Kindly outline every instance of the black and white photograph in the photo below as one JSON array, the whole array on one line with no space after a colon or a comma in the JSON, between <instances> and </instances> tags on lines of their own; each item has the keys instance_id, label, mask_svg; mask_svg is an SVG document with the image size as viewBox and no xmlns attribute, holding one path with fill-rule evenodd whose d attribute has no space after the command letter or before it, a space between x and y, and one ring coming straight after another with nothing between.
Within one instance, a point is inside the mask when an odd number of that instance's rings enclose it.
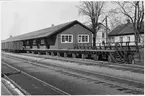
<instances>
[{"instance_id":1,"label":"black and white photograph","mask_svg":"<svg viewBox=\"0 0 145 96\"><path fill-rule=\"evenodd\" d=\"M37 96L44 95L144 95L144 0L135 1L131 0L132 1L109 1L93 0L89 1L75 0L73 1L55 0L0 0L0 11L1 23L0 27L1 31L1 96L8 95L39 95Z\"/></svg>"}]
</instances>

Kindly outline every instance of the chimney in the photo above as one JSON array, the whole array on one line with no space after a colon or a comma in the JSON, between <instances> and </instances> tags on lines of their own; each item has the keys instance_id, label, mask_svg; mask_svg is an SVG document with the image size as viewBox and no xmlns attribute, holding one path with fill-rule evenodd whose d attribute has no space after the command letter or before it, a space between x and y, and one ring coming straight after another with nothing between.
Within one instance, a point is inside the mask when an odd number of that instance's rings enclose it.
<instances>
[{"instance_id":1,"label":"chimney","mask_svg":"<svg viewBox=\"0 0 145 96\"><path fill-rule=\"evenodd\" d=\"M130 24L130 20L128 18L127 20L127 24Z\"/></svg>"},{"instance_id":2,"label":"chimney","mask_svg":"<svg viewBox=\"0 0 145 96\"><path fill-rule=\"evenodd\" d=\"M55 24L51 24L51 27L55 26L53 25Z\"/></svg>"}]
</instances>

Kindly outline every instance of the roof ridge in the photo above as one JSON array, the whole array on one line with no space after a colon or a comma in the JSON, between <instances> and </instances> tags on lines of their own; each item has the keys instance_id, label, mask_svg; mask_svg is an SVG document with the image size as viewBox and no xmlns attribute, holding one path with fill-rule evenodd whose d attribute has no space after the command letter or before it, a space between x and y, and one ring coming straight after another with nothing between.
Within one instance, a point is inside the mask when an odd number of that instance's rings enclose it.
<instances>
[{"instance_id":1,"label":"roof ridge","mask_svg":"<svg viewBox=\"0 0 145 96\"><path fill-rule=\"evenodd\" d=\"M111 31L108 35L111 36L115 36L126 35L130 35L134 34L134 32L133 23L128 23L124 24L121 24L119 25ZM144 33L144 30L141 30L140 34L141 32L141 34ZM144 29L144 26L143 26L140 28Z\"/></svg>"},{"instance_id":2,"label":"roof ridge","mask_svg":"<svg viewBox=\"0 0 145 96\"><path fill-rule=\"evenodd\" d=\"M126 27L130 24L127 24L129 23L125 24L124 25L121 29L119 33Z\"/></svg>"},{"instance_id":3,"label":"roof ridge","mask_svg":"<svg viewBox=\"0 0 145 96\"><path fill-rule=\"evenodd\" d=\"M65 24L77 21L78 20L72 20L74 21L70 21L65 23L58 24L56 25L51 27L47 27L42 29L38 29L34 31L31 31L27 33L22 34L15 36L13 37L15 37L27 34L34 32L39 31L50 28L54 27Z\"/></svg>"},{"instance_id":4,"label":"roof ridge","mask_svg":"<svg viewBox=\"0 0 145 96\"><path fill-rule=\"evenodd\" d=\"M72 20L74 21L71 21L64 23L59 24L52 27L45 28L34 31L19 35L9 38L8 38L3 41L13 41L22 40L31 39L32 37L35 38L41 38L42 35L47 35L45 36L49 35L53 35L51 34L58 32L56 31L60 31L66 27L71 25L75 23L79 23L80 22L76 20ZM48 34L47 32L48 30ZM35 34L36 33L38 34Z\"/></svg>"}]
</instances>

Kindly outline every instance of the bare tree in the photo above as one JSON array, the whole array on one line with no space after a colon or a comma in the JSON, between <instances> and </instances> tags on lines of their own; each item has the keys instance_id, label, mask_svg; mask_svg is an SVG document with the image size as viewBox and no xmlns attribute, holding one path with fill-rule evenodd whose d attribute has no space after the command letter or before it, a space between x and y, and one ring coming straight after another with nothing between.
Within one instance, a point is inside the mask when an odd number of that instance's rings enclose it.
<instances>
[{"instance_id":1,"label":"bare tree","mask_svg":"<svg viewBox=\"0 0 145 96\"><path fill-rule=\"evenodd\" d=\"M138 44L140 36L140 32L142 31L142 28L144 28L144 2L142 1L131 1L133 2L129 1L125 1L121 2L114 2L116 3L120 6L119 7L117 10L119 14L119 12L121 13L126 16L126 17L130 19L130 20L133 25L134 31L135 41L137 52L139 52L139 48ZM140 55L139 56L140 58Z\"/></svg>"},{"instance_id":2,"label":"bare tree","mask_svg":"<svg viewBox=\"0 0 145 96\"><path fill-rule=\"evenodd\" d=\"M96 36L97 32L100 28L100 24L101 26L102 24L103 23L99 22L100 17L103 13L103 8L105 3L100 1L83 1L79 8L79 14L85 15L85 16L89 17L89 18L91 22L91 26L93 33L93 46L96 46Z\"/></svg>"},{"instance_id":3,"label":"bare tree","mask_svg":"<svg viewBox=\"0 0 145 96\"><path fill-rule=\"evenodd\" d=\"M116 11L116 8L112 9L111 8L108 12L108 16L110 21L109 20L110 24L110 28L113 29L122 24L124 24L125 19L124 16Z\"/></svg>"},{"instance_id":4,"label":"bare tree","mask_svg":"<svg viewBox=\"0 0 145 96\"><path fill-rule=\"evenodd\" d=\"M120 25L124 23L120 17L121 16L113 16L109 18L110 20L110 25L111 29L113 29Z\"/></svg>"}]
</instances>

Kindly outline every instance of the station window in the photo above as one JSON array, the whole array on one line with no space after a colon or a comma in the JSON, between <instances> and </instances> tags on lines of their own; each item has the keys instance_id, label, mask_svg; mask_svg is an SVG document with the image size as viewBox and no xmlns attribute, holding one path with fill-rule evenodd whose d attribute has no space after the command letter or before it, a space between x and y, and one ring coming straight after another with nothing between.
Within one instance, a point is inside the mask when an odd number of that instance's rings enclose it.
<instances>
[{"instance_id":1,"label":"station window","mask_svg":"<svg viewBox=\"0 0 145 96\"><path fill-rule=\"evenodd\" d=\"M61 43L72 43L73 41L73 35L71 34L61 34Z\"/></svg>"},{"instance_id":2,"label":"station window","mask_svg":"<svg viewBox=\"0 0 145 96\"><path fill-rule=\"evenodd\" d=\"M41 44L44 44L44 39L41 39Z\"/></svg>"},{"instance_id":3,"label":"station window","mask_svg":"<svg viewBox=\"0 0 145 96\"><path fill-rule=\"evenodd\" d=\"M33 40L33 45L37 44L36 43L36 40Z\"/></svg>"},{"instance_id":4,"label":"station window","mask_svg":"<svg viewBox=\"0 0 145 96\"><path fill-rule=\"evenodd\" d=\"M79 34L78 37L78 43L89 43L89 35L85 34Z\"/></svg>"},{"instance_id":5,"label":"station window","mask_svg":"<svg viewBox=\"0 0 145 96\"><path fill-rule=\"evenodd\" d=\"M29 41L26 41L26 45L29 45Z\"/></svg>"}]
</instances>

